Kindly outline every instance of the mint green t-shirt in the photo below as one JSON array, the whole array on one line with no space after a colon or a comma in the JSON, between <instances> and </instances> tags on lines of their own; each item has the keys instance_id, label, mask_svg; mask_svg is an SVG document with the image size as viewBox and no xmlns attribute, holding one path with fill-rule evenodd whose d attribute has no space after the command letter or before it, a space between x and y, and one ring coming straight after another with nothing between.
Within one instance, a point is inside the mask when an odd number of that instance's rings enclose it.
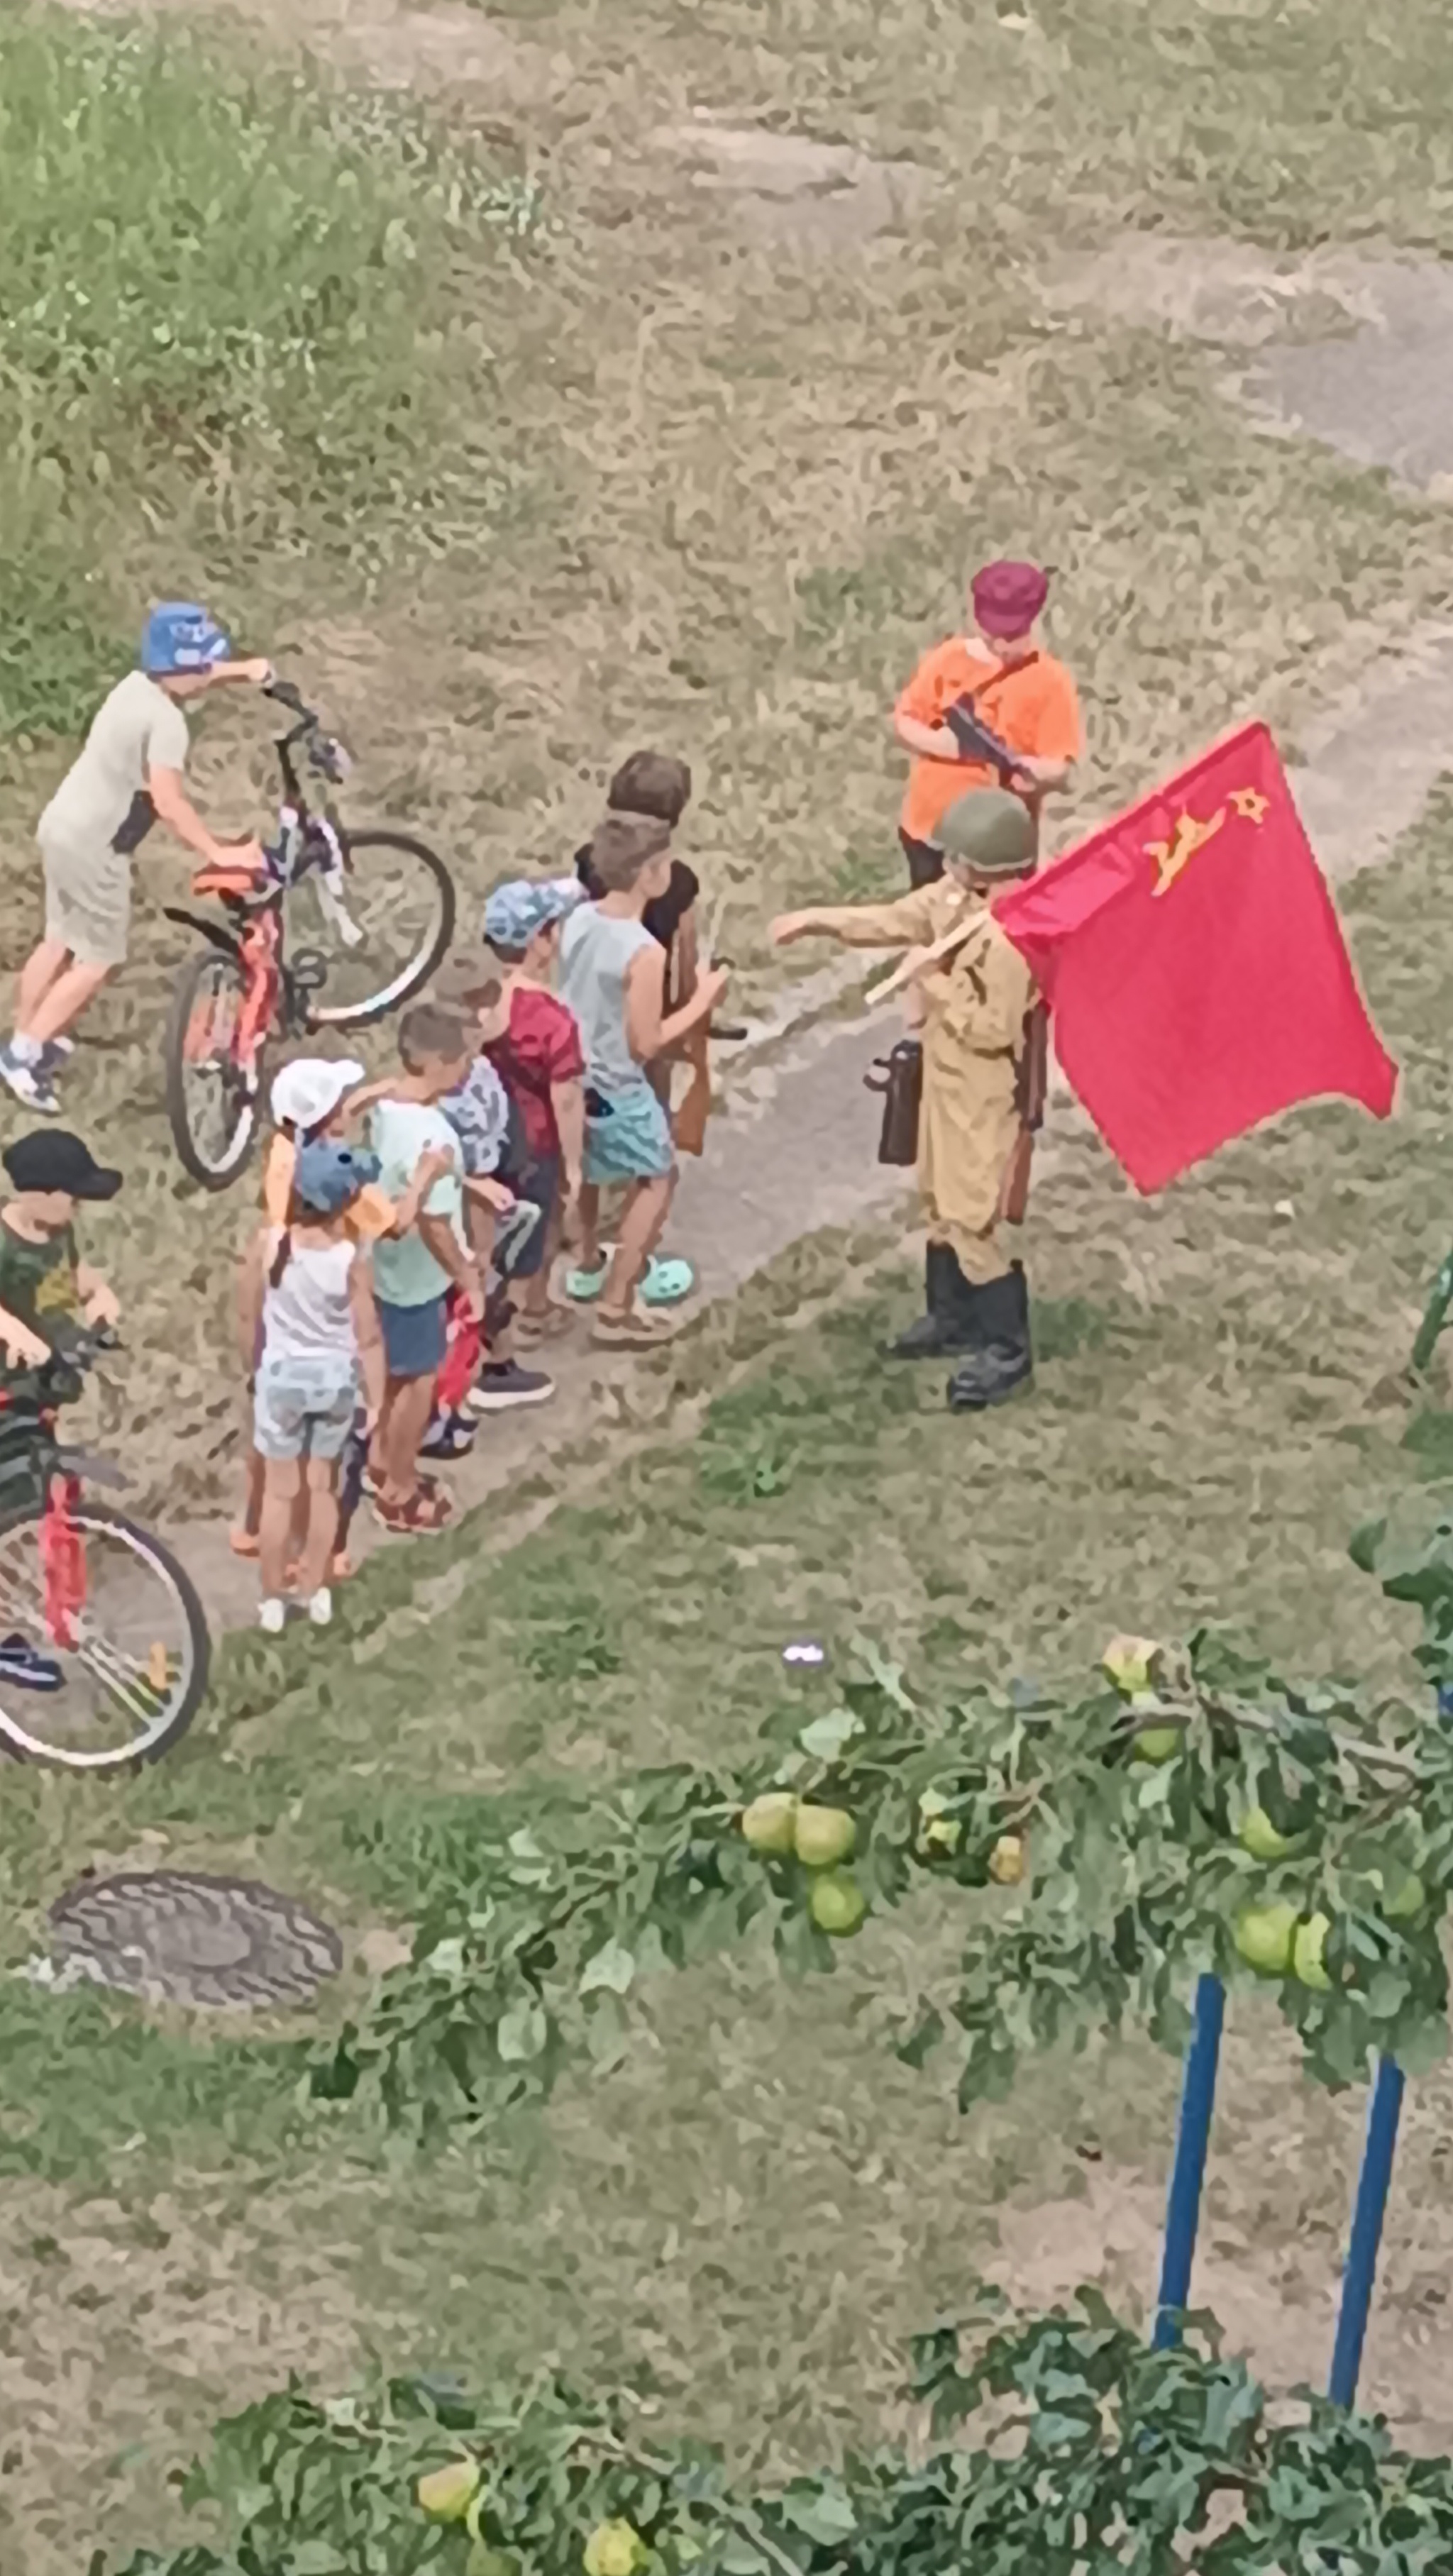
<instances>
[{"instance_id":1,"label":"mint green t-shirt","mask_svg":"<svg viewBox=\"0 0 1453 2576\"><path fill-rule=\"evenodd\" d=\"M462 1156L458 1138L447 1118L433 1105L384 1099L371 1112L370 1143L380 1162L379 1187L395 1203L403 1196L425 1152L448 1149L453 1167L433 1184L423 1205L428 1216L447 1218L463 1250L468 1248L463 1222ZM380 1238L371 1249L375 1294L386 1304L402 1307L421 1306L444 1295L452 1282L414 1229L404 1236Z\"/></svg>"}]
</instances>

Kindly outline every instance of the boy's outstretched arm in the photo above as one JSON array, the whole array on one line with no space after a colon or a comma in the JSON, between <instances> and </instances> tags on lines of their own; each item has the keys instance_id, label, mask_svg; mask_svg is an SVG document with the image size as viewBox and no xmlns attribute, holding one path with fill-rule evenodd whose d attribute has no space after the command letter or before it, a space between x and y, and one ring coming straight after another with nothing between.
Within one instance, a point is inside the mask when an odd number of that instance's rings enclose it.
<instances>
[{"instance_id":1,"label":"boy's outstretched arm","mask_svg":"<svg viewBox=\"0 0 1453 2576\"><path fill-rule=\"evenodd\" d=\"M929 945L935 936L935 908L931 889L918 889L886 904L807 909L778 916L771 924L769 933L774 945L785 946L807 937L827 935L850 947L872 948Z\"/></svg>"}]
</instances>

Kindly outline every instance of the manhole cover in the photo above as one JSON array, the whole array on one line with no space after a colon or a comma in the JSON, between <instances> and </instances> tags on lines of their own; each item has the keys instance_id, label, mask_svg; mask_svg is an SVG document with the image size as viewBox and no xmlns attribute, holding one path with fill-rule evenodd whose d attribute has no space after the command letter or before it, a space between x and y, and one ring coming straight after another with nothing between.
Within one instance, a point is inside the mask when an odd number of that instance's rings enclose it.
<instances>
[{"instance_id":1,"label":"manhole cover","mask_svg":"<svg viewBox=\"0 0 1453 2576\"><path fill-rule=\"evenodd\" d=\"M56 1950L72 1969L112 1988L189 2004L258 2006L307 2000L342 1964L339 1936L298 1903L261 1884L185 1873L140 1872L80 1883L55 1902L50 1915Z\"/></svg>"}]
</instances>

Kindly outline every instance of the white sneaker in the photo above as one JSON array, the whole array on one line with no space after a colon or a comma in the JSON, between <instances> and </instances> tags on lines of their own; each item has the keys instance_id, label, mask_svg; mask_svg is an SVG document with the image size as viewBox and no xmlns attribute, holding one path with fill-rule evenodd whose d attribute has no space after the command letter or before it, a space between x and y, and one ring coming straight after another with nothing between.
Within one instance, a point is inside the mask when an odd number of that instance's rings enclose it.
<instances>
[{"instance_id":1,"label":"white sneaker","mask_svg":"<svg viewBox=\"0 0 1453 2576\"><path fill-rule=\"evenodd\" d=\"M48 1116L58 1114L60 1103L48 1079L43 1056L36 1064L22 1063L11 1044L0 1046L0 1077L20 1101L39 1114Z\"/></svg>"},{"instance_id":2,"label":"white sneaker","mask_svg":"<svg viewBox=\"0 0 1453 2576\"><path fill-rule=\"evenodd\" d=\"M258 1612L258 1625L267 1634L280 1634L286 1625L287 1605L281 1598L265 1597L260 1602Z\"/></svg>"},{"instance_id":3,"label":"white sneaker","mask_svg":"<svg viewBox=\"0 0 1453 2576\"><path fill-rule=\"evenodd\" d=\"M330 1624L333 1616L333 1602L331 1589L324 1585L314 1592L307 1602L307 1614L313 1624L321 1627Z\"/></svg>"}]
</instances>

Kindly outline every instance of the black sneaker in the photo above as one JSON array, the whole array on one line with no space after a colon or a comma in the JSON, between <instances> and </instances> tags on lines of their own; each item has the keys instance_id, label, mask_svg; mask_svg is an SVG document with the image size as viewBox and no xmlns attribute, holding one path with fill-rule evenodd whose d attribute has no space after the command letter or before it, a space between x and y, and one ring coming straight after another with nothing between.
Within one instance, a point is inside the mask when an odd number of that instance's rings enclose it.
<instances>
[{"instance_id":1,"label":"black sneaker","mask_svg":"<svg viewBox=\"0 0 1453 2576\"><path fill-rule=\"evenodd\" d=\"M555 1382L546 1372L526 1368L514 1360L485 1363L467 1401L474 1411L483 1414L547 1402L555 1392Z\"/></svg>"},{"instance_id":2,"label":"black sneaker","mask_svg":"<svg viewBox=\"0 0 1453 2576\"><path fill-rule=\"evenodd\" d=\"M476 1437L475 1426L460 1412L439 1415L432 1421L419 1447L418 1456L446 1462L462 1457L472 1449Z\"/></svg>"},{"instance_id":3,"label":"black sneaker","mask_svg":"<svg viewBox=\"0 0 1453 2576\"><path fill-rule=\"evenodd\" d=\"M0 1678L21 1688L50 1692L58 1691L63 1685L64 1675L59 1662L30 1645L19 1633L11 1633L0 1644Z\"/></svg>"}]
</instances>

